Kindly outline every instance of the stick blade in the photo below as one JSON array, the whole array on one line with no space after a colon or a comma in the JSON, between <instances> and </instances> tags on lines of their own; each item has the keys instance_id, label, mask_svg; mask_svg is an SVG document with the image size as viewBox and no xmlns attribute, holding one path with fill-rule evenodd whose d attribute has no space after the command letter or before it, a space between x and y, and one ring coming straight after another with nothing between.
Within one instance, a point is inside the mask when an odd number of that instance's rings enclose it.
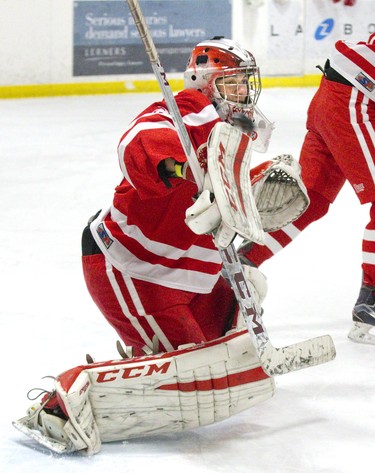
<instances>
[{"instance_id":1,"label":"stick blade","mask_svg":"<svg viewBox=\"0 0 375 473\"><path fill-rule=\"evenodd\" d=\"M284 347L278 348L273 347L270 342L267 343L261 356L261 361L263 369L269 376L276 376L325 363L334 359L336 355L335 347L332 339L330 335L324 335Z\"/></svg>"}]
</instances>

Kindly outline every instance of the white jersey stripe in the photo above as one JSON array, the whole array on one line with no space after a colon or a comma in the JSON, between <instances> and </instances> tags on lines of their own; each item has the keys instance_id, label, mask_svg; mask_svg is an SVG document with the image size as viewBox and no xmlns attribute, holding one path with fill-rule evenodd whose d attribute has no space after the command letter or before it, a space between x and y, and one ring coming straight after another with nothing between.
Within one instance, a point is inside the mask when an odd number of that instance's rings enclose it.
<instances>
[{"instance_id":1,"label":"white jersey stripe","mask_svg":"<svg viewBox=\"0 0 375 473\"><path fill-rule=\"evenodd\" d=\"M375 241L375 230L365 229L364 234L363 240L368 241Z\"/></svg>"},{"instance_id":2,"label":"white jersey stripe","mask_svg":"<svg viewBox=\"0 0 375 473\"><path fill-rule=\"evenodd\" d=\"M168 121L164 121L160 122L151 122L143 123L141 122L135 125L123 139L120 143L118 147L118 152L119 164L122 172L127 181L135 188L135 187L131 180L127 171L125 163L123 158L125 149L126 147L140 131L144 130L157 129L166 129L164 128L174 129L173 125Z\"/></svg>"},{"instance_id":3,"label":"white jersey stripe","mask_svg":"<svg viewBox=\"0 0 375 473\"><path fill-rule=\"evenodd\" d=\"M374 253L364 252L362 253L363 263L373 265L375 265L375 255Z\"/></svg>"},{"instance_id":4,"label":"white jersey stripe","mask_svg":"<svg viewBox=\"0 0 375 473\"><path fill-rule=\"evenodd\" d=\"M353 86L350 100L349 105L350 120L357 137L359 143L366 161L369 171L372 177L373 182L375 182L375 165L371 153L369 149L362 131L358 123L356 106L358 98L358 90ZM361 114L367 114L367 108L368 100L365 96L361 106ZM374 133L372 129L372 137L370 136L372 138L374 137ZM374 147L375 143L372 139Z\"/></svg>"},{"instance_id":5,"label":"white jersey stripe","mask_svg":"<svg viewBox=\"0 0 375 473\"><path fill-rule=\"evenodd\" d=\"M107 212L101 212L98 217L90 225L91 232L100 249L115 268L122 272L126 272L131 277L172 288L199 293L210 293L220 275L220 271L216 274L209 274L187 269L173 268L166 267L161 264L153 264L139 259L115 239L102 220ZM110 248L106 248L97 231L97 225L103 224L109 237L112 241Z\"/></svg>"},{"instance_id":6,"label":"white jersey stripe","mask_svg":"<svg viewBox=\"0 0 375 473\"><path fill-rule=\"evenodd\" d=\"M138 314L141 316L145 317L145 318L156 335L167 351L172 351L174 348L158 324L153 316L146 314L145 310L132 280L130 277L123 273L122 272L122 276L129 293L131 297ZM148 348L152 348L151 344Z\"/></svg>"},{"instance_id":7,"label":"white jersey stripe","mask_svg":"<svg viewBox=\"0 0 375 473\"><path fill-rule=\"evenodd\" d=\"M284 248L282 246L275 238L271 237L269 233L266 233L265 242L265 246L274 254L275 254Z\"/></svg>"},{"instance_id":8,"label":"white jersey stripe","mask_svg":"<svg viewBox=\"0 0 375 473\"><path fill-rule=\"evenodd\" d=\"M177 260L182 257L194 259L217 264L220 264L222 260L217 250L200 247L193 245L187 250L183 250L167 244L148 239L136 225L128 225L127 220L127 216L123 214L113 206L111 208L111 219L116 222L124 234L139 242L145 249L159 256L165 257L170 259Z\"/></svg>"},{"instance_id":9,"label":"white jersey stripe","mask_svg":"<svg viewBox=\"0 0 375 473\"><path fill-rule=\"evenodd\" d=\"M215 120L219 117L213 105L209 105L204 108L198 113L193 113L185 115L183 118L184 123L188 126L199 126L208 123Z\"/></svg>"},{"instance_id":10,"label":"white jersey stripe","mask_svg":"<svg viewBox=\"0 0 375 473\"><path fill-rule=\"evenodd\" d=\"M182 117L185 125L190 126L199 126L210 122L216 120L219 116L215 109L213 105L210 104L205 107L198 113L191 113L186 115ZM157 115L168 118L173 122L173 119L168 110L163 108L159 108L153 112L145 114L132 121L129 127L129 131L137 122L137 121L151 116L155 117Z\"/></svg>"},{"instance_id":11,"label":"white jersey stripe","mask_svg":"<svg viewBox=\"0 0 375 473\"><path fill-rule=\"evenodd\" d=\"M282 231L289 236L292 240L296 238L301 232L296 226L291 223L282 228Z\"/></svg>"},{"instance_id":12,"label":"white jersey stripe","mask_svg":"<svg viewBox=\"0 0 375 473\"><path fill-rule=\"evenodd\" d=\"M144 341L146 345L152 347L152 342L142 327L139 321L136 317L131 314L122 294L114 275L113 271L112 266L106 258L106 272L111 285L113 289L115 295L124 315L131 323L134 328L139 334Z\"/></svg>"}]
</instances>

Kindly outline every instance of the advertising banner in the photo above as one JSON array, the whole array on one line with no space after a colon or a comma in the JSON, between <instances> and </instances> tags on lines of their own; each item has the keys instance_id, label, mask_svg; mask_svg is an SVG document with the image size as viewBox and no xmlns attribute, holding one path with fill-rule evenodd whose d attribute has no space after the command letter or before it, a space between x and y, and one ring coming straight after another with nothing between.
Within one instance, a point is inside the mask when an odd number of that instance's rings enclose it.
<instances>
[{"instance_id":1,"label":"advertising banner","mask_svg":"<svg viewBox=\"0 0 375 473\"><path fill-rule=\"evenodd\" d=\"M284 4L280 4L273 1L269 3L268 20L268 47L265 66L263 70L271 75L303 75L304 33L303 6L301 0L292 0Z\"/></svg>"},{"instance_id":2,"label":"advertising banner","mask_svg":"<svg viewBox=\"0 0 375 473\"><path fill-rule=\"evenodd\" d=\"M375 32L375 0L367 0L358 1L354 7L345 7L342 3L324 2L319 0L305 2L305 74L317 73L316 64L324 65L326 57L328 58L337 40L343 40L356 43L360 41L366 41L371 33Z\"/></svg>"},{"instance_id":3,"label":"advertising banner","mask_svg":"<svg viewBox=\"0 0 375 473\"><path fill-rule=\"evenodd\" d=\"M74 2L73 76L79 76L152 73L151 67L128 6L124 0L98 1L87 1L83 0ZM184 71L191 50L197 43L215 36L231 37L231 0L141 0L140 5L158 51L161 62L166 72L180 72Z\"/></svg>"}]
</instances>

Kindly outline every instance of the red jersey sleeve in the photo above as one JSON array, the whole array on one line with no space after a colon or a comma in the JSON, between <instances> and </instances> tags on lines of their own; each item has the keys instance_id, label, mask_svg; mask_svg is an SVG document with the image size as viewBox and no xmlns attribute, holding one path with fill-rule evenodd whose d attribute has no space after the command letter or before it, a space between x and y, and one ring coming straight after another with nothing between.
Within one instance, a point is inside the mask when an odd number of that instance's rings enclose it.
<instances>
[{"instance_id":1,"label":"red jersey sleeve","mask_svg":"<svg viewBox=\"0 0 375 473\"><path fill-rule=\"evenodd\" d=\"M130 184L138 193L141 199L154 198L173 191L177 186L186 184L181 178L170 178L171 188L167 187L159 175L158 164L167 158L172 158L179 162L186 162L186 157L171 117L164 101L154 103L138 116L129 126L120 141L118 149L119 164L126 181L122 185ZM201 155L206 145L210 131L220 119L210 101L200 92L193 90L185 90L176 95L176 101L195 151Z\"/></svg>"}]
</instances>

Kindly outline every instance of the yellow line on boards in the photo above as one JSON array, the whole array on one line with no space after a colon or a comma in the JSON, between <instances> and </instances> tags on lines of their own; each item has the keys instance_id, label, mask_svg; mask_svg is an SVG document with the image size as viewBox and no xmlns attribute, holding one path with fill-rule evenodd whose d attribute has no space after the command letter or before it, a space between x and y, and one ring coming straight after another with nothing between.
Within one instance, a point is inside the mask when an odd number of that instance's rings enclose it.
<instances>
[{"instance_id":1,"label":"yellow line on boards","mask_svg":"<svg viewBox=\"0 0 375 473\"><path fill-rule=\"evenodd\" d=\"M123 93L135 93L160 92L159 83L154 79L151 80L131 80L111 82L94 82L76 83L54 84L21 85L11 86L0 86L0 99L61 96L72 95L122 94ZM319 85L321 75L307 75L303 76L262 77L262 87L266 88L271 87L314 87ZM183 80L175 79L169 80L172 90L176 92L183 89Z\"/></svg>"}]
</instances>

